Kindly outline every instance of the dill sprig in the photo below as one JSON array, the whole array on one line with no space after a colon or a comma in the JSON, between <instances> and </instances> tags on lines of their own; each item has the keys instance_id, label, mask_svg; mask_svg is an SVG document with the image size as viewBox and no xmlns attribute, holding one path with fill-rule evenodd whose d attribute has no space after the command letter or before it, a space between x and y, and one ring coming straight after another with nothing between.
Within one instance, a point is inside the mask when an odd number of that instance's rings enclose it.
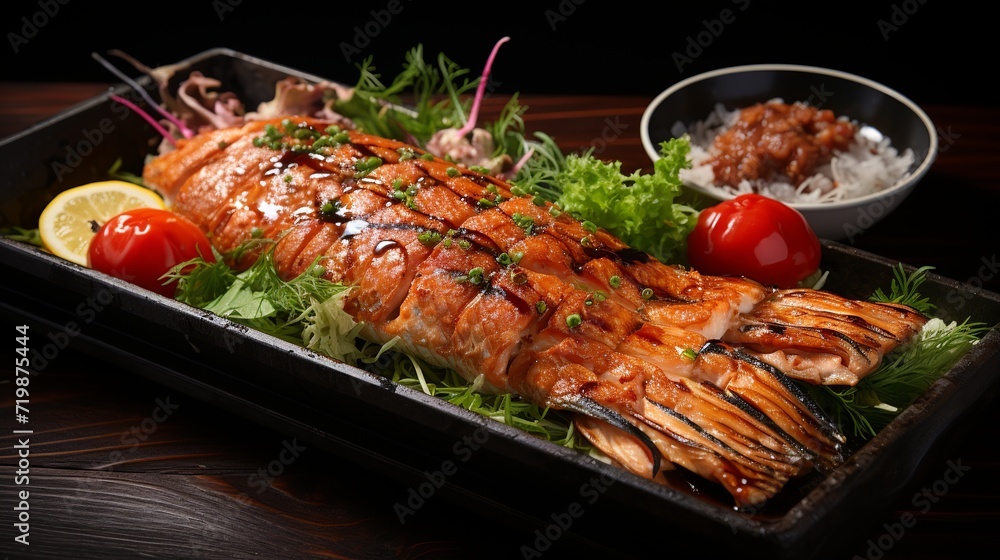
<instances>
[{"instance_id":1,"label":"dill sprig","mask_svg":"<svg viewBox=\"0 0 1000 560\"><path fill-rule=\"evenodd\" d=\"M350 98L336 101L334 110L352 120L359 129L369 133L413 143L423 146L438 130L463 125L472 101L462 97L474 91L480 80L467 78L469 70L458 65L443 54L439 54L436 66L425 61L422 44L406 51L403 68L389 83L384 83L373 62L373 57L368 57L357 66L361 73Z\"/></svg>"},{"instance_id":2,"label":"dill sprig","mask_svg":"<svg viewBox=\"0 0 1000 560\"><path fill-rule=\"evenodd\" d=\"M224 261L223 256L213 249L213 260L207 260L202 256L178 264L165 274L163 278L165 282L175 282L177 286L175 299L193 306L200 308L219 297L226 292L236 279L236 274Z\"/></svg>"},{"instance_id":3,"label":"dill sprig","mask_svg":"<svg viewBox=\"0 0 1000 560\"><path fill-rule=\"evenodd\" d=\"M886 303L895 303L910 306L925 315L931 315L936 307L929 299L921 295L919 289L926 279L926 273L934 269L930 266L921 267L908 274L900 262L893 269L894 278L891 282L889 295L880 288L870 297L870 301Z\"/></svg>"}]
</instances>

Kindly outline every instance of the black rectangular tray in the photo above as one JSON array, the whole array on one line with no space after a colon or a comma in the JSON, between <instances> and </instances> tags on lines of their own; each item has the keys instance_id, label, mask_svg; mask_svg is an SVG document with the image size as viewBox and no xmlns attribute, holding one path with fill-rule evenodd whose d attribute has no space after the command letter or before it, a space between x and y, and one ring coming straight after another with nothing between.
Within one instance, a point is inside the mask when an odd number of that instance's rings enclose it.
<instances>
[{"instance_id":1,"label":"black rectangular tray","mask_svg":"<svg viewBox=\"0 0 1000 560\"><path fill-rule=\"evenodd\" d=\"M836 471L796 481L758 513L735 512L727 497L705 488L657 485L617 468L394 383L377 374L336 361L50 255L34 246L0 237L0 314L20 320L32 320L55 333L69 332L72 346L249 419L248 431L258 424L294 435L365 467L418 487L450 461L454 466L434 493L512 527L585 544L595 552L639 555L656 541L709 556L737 554L743 557L811 558L849 542L852 534L883 519L891 502L929 465L939 464L949 435L992 400L1000 384L1000 332L995 328L957 364L875 438L852 453ZM118 158L123 169L138 171L156 143L157 133L137 115L113 111L109 94L131 95L123 85L0 142L0 226L35 227L42 208L55 192L102 178ZM274 82L288 75L321 79L226 49L213 49L179 63L222 81L221 89L234 91L251 107L274 96ZM826 240L822 267L833 272L826 289L860 299L890 284L897 263ZM942 319L1000 324L1000 295L931 274L921 291L940 306ZM958 295L968 302L960 316L948 316L945 301ZM585 513L560 527L572 505Z\"/></svg>"}]
</instances>

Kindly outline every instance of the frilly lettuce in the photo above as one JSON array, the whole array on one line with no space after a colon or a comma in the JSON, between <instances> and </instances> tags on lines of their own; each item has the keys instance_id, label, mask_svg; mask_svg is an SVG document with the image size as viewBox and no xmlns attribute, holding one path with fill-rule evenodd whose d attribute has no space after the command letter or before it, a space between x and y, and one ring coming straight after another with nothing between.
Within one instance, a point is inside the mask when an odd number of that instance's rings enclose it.
<instances>
[{"instance_id":1,"label":"frilly lettuce","mask_svg":"<svg viewBox=\"0 0 1000 560\"><path fill-rule=\"evenodd\" d=\"M697 221L698 211L691 206L676 203L681 191L680 170L691 166L687 156L691 145L686 138L675 138L661 143L661 158L655 161L653 173L634 172L627 175L621 172L621 162L604 162L588 154L566 156L564 167L551 181L561 191L555 201L563 210L601 226L632 247L646 252L665 263L684 263L686 259L686 240Z\"/></svg>"}]
</instances>

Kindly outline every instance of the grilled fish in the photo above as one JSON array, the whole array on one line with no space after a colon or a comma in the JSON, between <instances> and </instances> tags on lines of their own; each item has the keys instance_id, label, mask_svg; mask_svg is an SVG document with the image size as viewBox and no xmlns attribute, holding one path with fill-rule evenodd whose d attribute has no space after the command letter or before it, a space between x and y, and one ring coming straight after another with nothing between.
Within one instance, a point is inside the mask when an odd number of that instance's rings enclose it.
<instances>
[{"instance_id":1,"label":"grilled fish","mask_svg":"<svg viewBox=\"0 0 1000 560\"><path fill-rule=\"evenodd\" d=\"M927 318L907 307L849 300L817 290L777 290L744 278L711 276L660 262L549 204L513 194L509 182L442 160L406 143L334 127L313 118L286 117L208 132L179 142L176 148L149 161L143 179L164 195L172 209L197 223L224 254L257 235L275 239L273 258L282 276L293 278L319 260L329 280L354 286L344 307L364 327L361 336L377 343L398 339L397 348L481 382L484 390L513 393L532 402L570 412L583 435L618 464L641 477L663 481L666 471L680 467L725 487L738 507L759 506L809 470L840 464L845 437L793 381L791 376L817 383L852 383L874 370L884 355L917 333ZM257 255L251 252L233 266L248 266Z\"/></svg>"}]
</instances>

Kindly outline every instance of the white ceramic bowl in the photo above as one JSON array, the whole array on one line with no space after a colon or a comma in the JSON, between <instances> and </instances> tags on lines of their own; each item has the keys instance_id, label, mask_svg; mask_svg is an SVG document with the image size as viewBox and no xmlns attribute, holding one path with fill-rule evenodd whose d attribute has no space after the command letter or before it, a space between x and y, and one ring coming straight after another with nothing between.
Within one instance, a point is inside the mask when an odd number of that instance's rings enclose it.
<instances>
[{"instance_id":1,"label":"white ceramic bowl","mask_svg":"<svg viewBox=\"0 0 1000 560\"><path fill-rule=\"evenodd\" d=\"M879 192L841 201L825 203L796 203L788 204L802 213L820 238L839 240L853 237L878 222L903 202L932 165L938 149L938 139L934 124L920 107L899 93L877 82L848 73L819 67L779 64L763 64L725 68L704 73L680 81L657 96L646 109L641 120L641 140L647 153L654 161L659 158L659 145L712 113L720 102L729 111L777 98L788 102L803 101L876 129L884 135L901 154L907 147L913 151L914 161L907 176L892 186ZM721 201L734 196L692 184L685 185L710 201Z\"/></svg>"}]
</instances>

